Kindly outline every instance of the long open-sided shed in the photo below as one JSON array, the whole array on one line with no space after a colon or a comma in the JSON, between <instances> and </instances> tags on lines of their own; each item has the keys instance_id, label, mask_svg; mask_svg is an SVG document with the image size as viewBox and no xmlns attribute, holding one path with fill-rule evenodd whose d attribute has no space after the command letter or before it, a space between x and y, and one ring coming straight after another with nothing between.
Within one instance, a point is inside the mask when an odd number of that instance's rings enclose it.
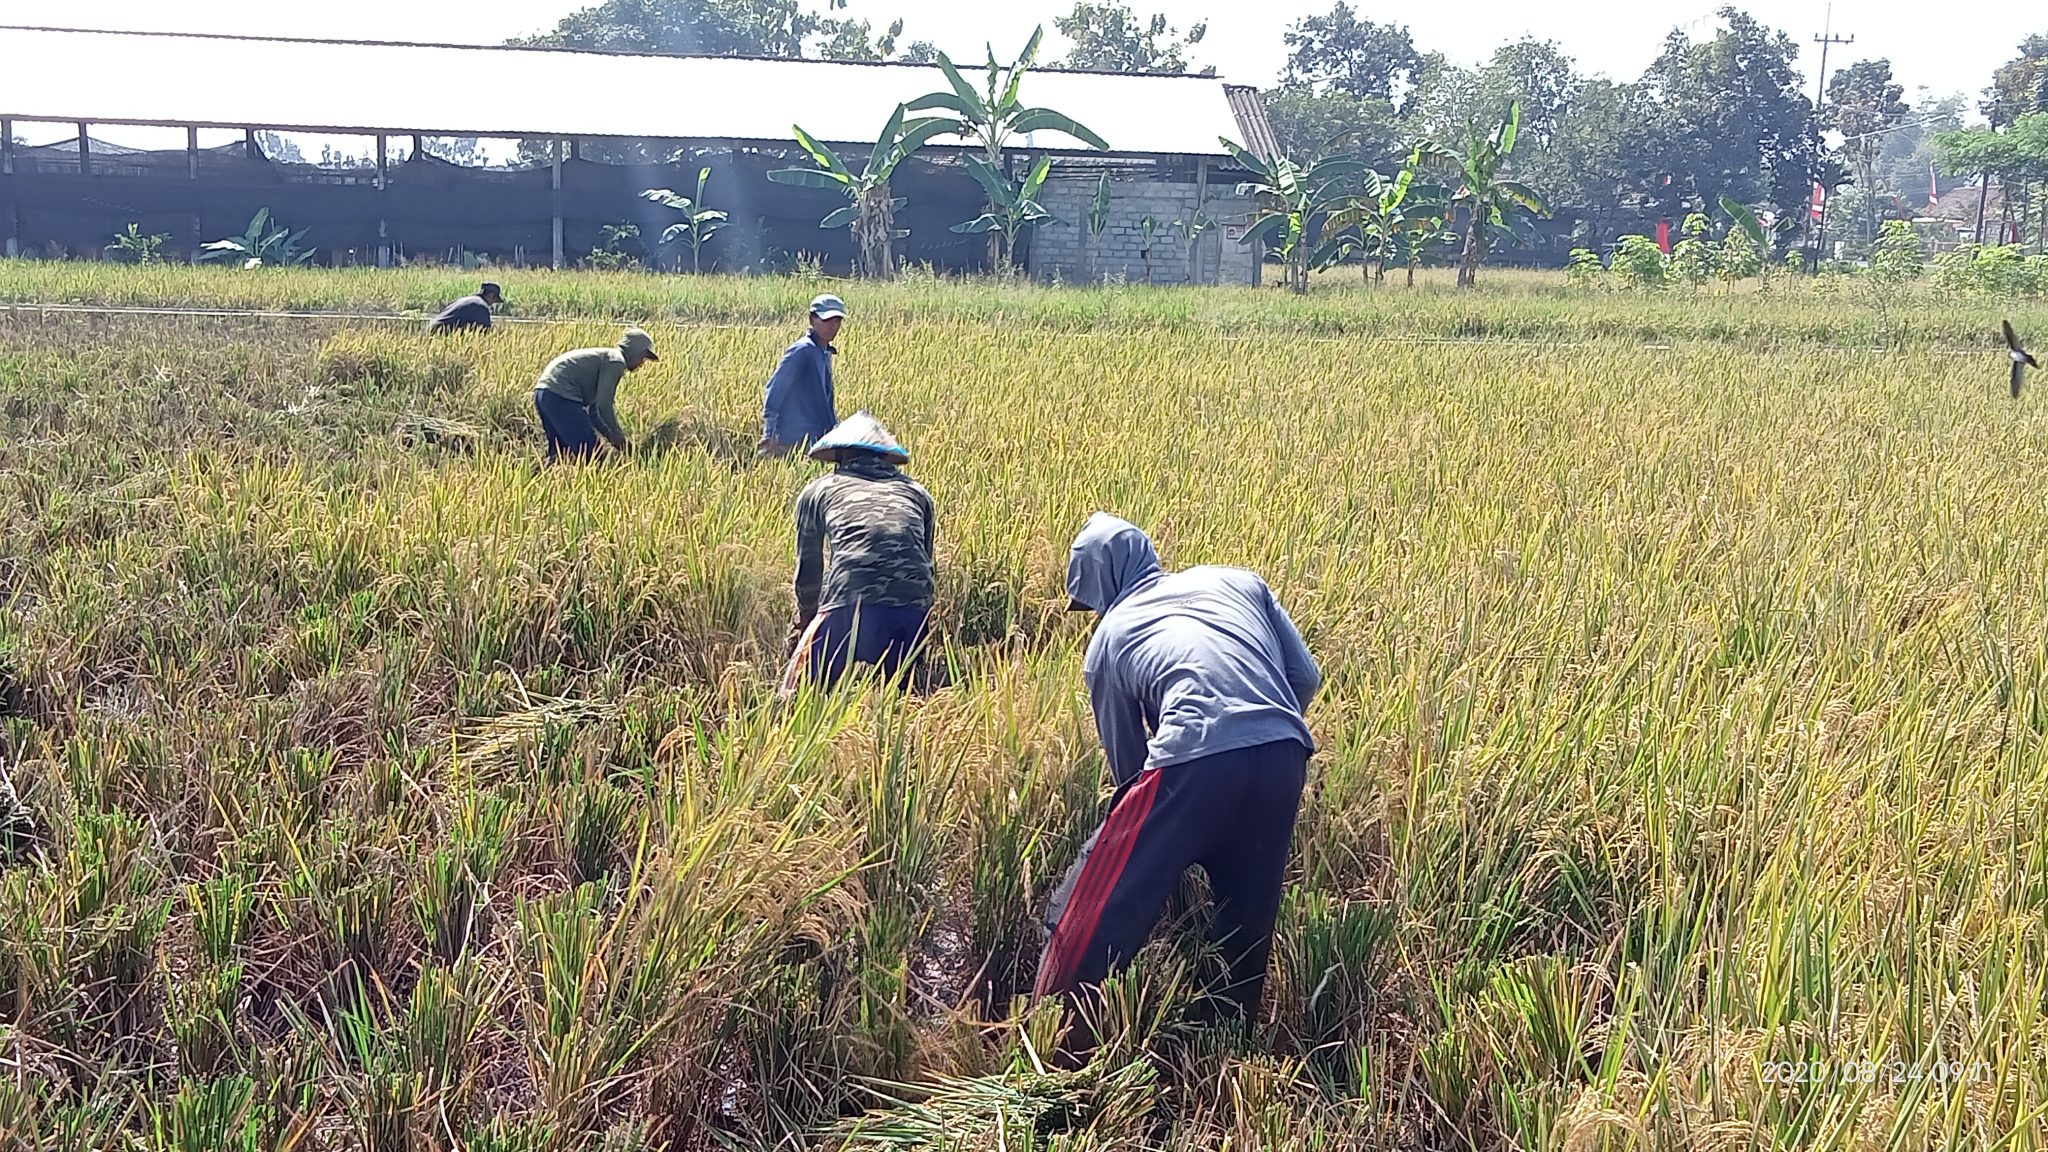
<instances>
[{"instance_id":1,"label":"long open-sided shed","mask_svg":"<svg viewBox=\"0 0 2048 1152\"><path fill-rule=\"evenodd\" d=\"M843 265L852 255L847 234L815 227L837 203L831 193L768 183L766 170L803 161L794 151L792 124L827 143L866 149L898 103L947 87L940 69L923 65L619 54L560 50L0 27L0 231L9 252L94 251L130 221L171 236L179 251L239 230L257 208L267 207L335 262L469 251L560 266L590 251L604 224L640 223L643 238L658 237L666 212L637 197L645 187L690 188L700 167L713 168L707 201L731 213L736 226L705 249L707 263L761 268L806 252ZM1267 153L1273 141L1255 92L1212 78L1040 70L1024 79L1025 101L1069 113L1111 144L1106 154L1054 131L1021 139L1016 155L1053 153L1057 175L1045 198L1060 222L1039 227L1025 260L1041 276L1244 282L1257 276L1250 250L1234 243L1245 221L1223 137ZM963 140L940 136L893 184L907 200L908 258L954 269L977 268L985 257L982 239L947 231L978 212L981 193L957 161ZM354 171L275 162L258 143L265 131L361 136L373 161ZM432 157L430 137L521 140L526 164L482 168ZM138 152L95 143L94 124L185 129L185 149ZM1166 229L1200 210L1217 222L1188 260ZM30 149L12 142L21 122L56 122L76 130L61 143ZM1088 204L1103 171L1114 178L1109 225L1098 235L1087 227ZM201 130L241 131L240 146L200 148ZM108 83L108 77L146 77L147 83Z\"/></svg>"}]
</instances>

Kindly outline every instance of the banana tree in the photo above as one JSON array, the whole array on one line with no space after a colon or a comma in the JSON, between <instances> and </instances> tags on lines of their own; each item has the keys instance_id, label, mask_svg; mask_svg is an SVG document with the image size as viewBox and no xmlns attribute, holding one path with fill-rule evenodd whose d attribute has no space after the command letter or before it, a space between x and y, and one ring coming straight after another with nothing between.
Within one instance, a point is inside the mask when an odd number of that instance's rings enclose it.
<instances>
[{"instance_id":1,"label":"banana tree","mask_svg":"<svg viewBox=\"0 0 2048 1152\"><path fill-rule=\"evenodd\" d=\"M1434 233L1436 242L1440 242L1442 214L1440 206L1448 191L1419 179L1424 160L1423 147L1417 144L1400 171L1391 178L1371 169L1364 172L1362 193L1350 197L1332 212L1324 232L1343 249L1331 261L1340 260L1354 251L1363 253L1362 276L1374 282L1383 281L1389 263L1409 262L1412 283L1412 257L1422 233Z\"/></svg>"},{"instance_id":2,"label":"banana tree","mask_svg":"<svg viewBox=\"0 0 2048 1152\"><path fill-rule=\"evenodd\" d=\"M1097 150L1108 151L1107 141L1071 117L1048 108L1024 106L1019 95L1022 79L1033 65L1042 39L1042 26L1036 29L1023 51L1009 66L999 64L989 46L982 88L969 83L945 53L937 53L937 62L950 88L914 99L907 107L912 112L936 110L947 113L951 131L982 150L981 160L994 172L1003 173L1005 152L1014 138L1038 131L1060 132ZM1010 235L992 228L988 231L990 265L998 271L1008 268ZM1000 216L1004 199L991 194L987 213ZM1013 187L1021 194L1011 199L1025 199L1021 183Z\"/></svg>"},{"instance_id":3,"label":"banana tree","mask_svg":"<svg viewBox=\"0 0 2048 1152\"><path fill-rule=\"evenodd\" d=\"M684 217L681 222L671 225L662 233L661 244L681 242L690 248L693 273L701 273L701 248L716 232L724 228L729 220L726 212L705 207L704 192L711 170L708 166L700 169L694 197L681 196L666 188L645 190L640 194L644 198L677 211Z\"/></svg>"},{"instance_id":4,"label":"banana tree","mask_svg":"<svg viewBox=\"0 0 2048 1152\"><path fill-rule=\"evenodd\" d=\"M1087 222L1090 238L1089 253L1091 282L1098 279L1098 257L1101 237L1107 228L1111 201L1111 177L1105 172L1100 175L1096 191L1092 199Z\"/></svg>"},{"instance_id":5,"label":"banana tree","mask_svg":"<svg viewBox=\"0 0 2048 1152\"><path fill-rule=\"evenodd\" d=\"M307 264L313 258L314 249L299 247L308 229L291 230L283 225L273 228L269 210L263 207L253 216L243 236L227 238L202 245L201 261L239 262L244 269Z\"/></svg>"},{"instance_id":6,"label":"banana tree","mask_svg":"<svg viewBox=\"0 0 2048 1152\"><path fill-rule=\"evenodd\" d=\"M1515 148L1519 134L1520 104L1513 101L1504 119L1491 134L1482 136L1474 124L1467 122L1465 148L1459 152L1432 145L1424 150L1450 164L1459 183L1450 205L1464 213L1466 223L1465 238L1457 279L1459 289L1474 286L1477 269L1489 253L1497 236L1513 231L1518 208L1540 216L1549 212L1540 196L1524 184L1503 178L1502 170Z\"/></svg>"},{"instance_id":7,"label":"banana tree","mask_svg":"<svg viewBox=\"0 0 2048 1152\"><path fill-rule=\"evenodd\" d=\"M1407 288L1414 288L1416 270L1432 253L1447 250L1458 245L1460 235L1447 213L1447 205L1440 201L1415 212L1410 228L1395 235L1391 257L1394 264L1405 269Z\"/></svg>"},{"instance_id":8,"label":"banana tree","mask_svg":"<svg viewBox=\"0 0 2048 1152\"><path fill-rule=\"evenodd\" d=\"M1002 173L977 157L969 157L966 162L970 172L989 196L992 210L973 220L952 226L951 231L963 234L987 234L1002 237L1003 262L997 265L999 270L1009 270L1008 257L1025 229L1042 221L1058 222L1037 200L1050 171L1051 157L1041 157L1020 185L1013 187Z\"/></svg>"},{"instance_id":9,"label":"banana tree","mask_svg":"<svg viewBox=\"0 0 2048 1152\"><path fill-rule=\"evenodd\" d=\"M894 213L906 200L890 197L889 180L900 163L933 137L952 130L954 124L946 118L906 119L906 107L898 104L861 171L855 172L830 148L820 143L798 126L792 125L795 138L817 167L774 169L766 174L771 181L788 185L838 191L851 202L820 220L820 228L851 227L863 277L884 279L893 277L896 265L892 242L909 234L895 228Z\"/></svg>"},{"instance_id":10,"label":"banana tree","mask_svg":"<svg viewBox=\"0 0 2048 1152\"><path fill-rule=\"evenodd\" d=\"M1767 285L1771 269L1773 252L1780 240L1789 236L1802 226L1796 217L1787 217L1768 229L1750 208L1724 193L1720 198L1720 206L1733 222L1734 228L1742 233L1755 253L1755 268L1761 280ZM1731 270L1740 269L1748 260L1729 261Z\"/></svg>"},{"instance_id":11,"label":"banana tree","mask_svg":"<svg viewBox=\"0 0 2048 1152\"><path fill-rule=\"evenodd\" d=\"M1196 253L1201 238L1216 222L1204 211L1205 205L1198 205L1194 212L1169 223L1169 229L1179 234L1184 256L1184 271L1187 284L1194 285L1201 283Z\"/></svg>"},{"instance_id":12,"label":"banana tree","mask_svg":"<svg viewBox=\"0 0 2048 1152\"><path fill-rule=\"evenodd\" d=\"M1255 177L1237 185L1237 195L1254 199L1254 218L1240 242L1248 246L1270 244L1286 266L1286 282L1292 293L1307 293L1309 273L1329 259L1334 250L1320 235L1327 231L1327 218L1346 203L1346 181L1367 169L1363 161L1347 156L1322 157L1305 166L1283 157L1268 162L1227 139L1218 138L1235 160Z\"/></svg>"}]
</instances>

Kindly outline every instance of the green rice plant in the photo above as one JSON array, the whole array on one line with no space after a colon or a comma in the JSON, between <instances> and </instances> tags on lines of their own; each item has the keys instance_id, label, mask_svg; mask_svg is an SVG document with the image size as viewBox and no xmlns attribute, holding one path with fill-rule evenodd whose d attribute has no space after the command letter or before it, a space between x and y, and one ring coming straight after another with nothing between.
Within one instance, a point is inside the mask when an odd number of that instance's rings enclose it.
<instances>
[{"instance_id":1,"label":"green rice plant","mask_svg":"<svg viewBox=\"0 0 2048 1152\"><path fill-rule=\"evenodd\" d=\"M567 801L562 834L562 852L571 882L580 885L604 881L623 861L623 854L630 848L629 837L634 821L635 798L606 781L594 780L574 786Z\"/></svg>"},{"instance_id":2,"label":"green rice plant","mask_svg":"<svg viewBox=\"0 0 2048 1152\"><path fill-rule=\"evenodd\" d=\"M430 1131L426 1079L405 1044L386 1032L366 999L343 1006L336 1021L337 1041L346 1066L339 1077L363 1152L405 1152Z\"/></svg>"},{"instance_id":3,"label":"green rice plant","mask_svg":"<svg viewBox=\"0 0 2048 1152\"><path fill-rule=\"evenodd\" d=\"M493 885L504 863L511 806L506 797L476 793L464 798L453 843L437 849L423 862L424 876L413 897L414 915L433 955L444 964L455 965L474 944L485 943L491 919L490 901Z\"/></svg>"},{"instance_id":4,"label":"green rice plant","mask_svg":"<svg viewBox=\"0 0 2048 1152\"><path fill-rule=\"evenodd\" d=\"M151 1112L150 1121L154 1152L257 1152L260 1121L253 1113L254 1083L246 1077L237 1076L214 1080L188 1080L181 1084L178 1092L163 1109Z\"/></svg>"},{"instance_id":5,"label":"green rice plant","mask_svg":"<svg viewBox=\"0 0 2048 1152\"><path fill-rule=\"evenodd\" d=\"M1388 954L1394 942L1396 924L1384 910L1365 903L1338 903L1322 892L1291 891L1283 904L1275 965L1288 1005L1282 1012L1283 1020L1298 1012L1300 1042L1307 1049L1340 1058L1348 1047L1363 1042L1370 1033L1379 981L1392 962Z\"/></svg>"},{"instance_id":6,"label":"green rice plant","mask_svg":"<svg viewBox=\"0 0 2048 1152\"><path fill-rule=\"evenodd\" d=\"M435 1126L445 1134L463 1130L473 1105L476 1072L475 1048L499 990L479 963L466 963L453 968L428 968L415 985L408 1006L404 1039L409 1064L421 1076L422 1092Z\"/></svg>"},{"instance_id":7,"label":"green rice plant","mask_svg":"<svg viewBox=\"0 0 2048 1152\"><path fill-rule=\"evenodd\" d=\"M229 964L239 957L250 927L250 918L255 905L255 893L248 876L240 872L225 872L202 883L186 886L185 895L202 958L215 966Z\"/></svg>"},{"instance_id":8,"label":"green rice plant","mask_svg":"<svg viewBox=\"0 0 2048 1152\"><path fill-rule=\"evenodd\" d=\"M180 1074L197 1079L219 1075L229 1066L237 1052L235 1017L243 986L244 966L236 963L220 967L202 963L178 978L165 980L165 1026L176 1047Z\"/></svg>"}]
</instances>

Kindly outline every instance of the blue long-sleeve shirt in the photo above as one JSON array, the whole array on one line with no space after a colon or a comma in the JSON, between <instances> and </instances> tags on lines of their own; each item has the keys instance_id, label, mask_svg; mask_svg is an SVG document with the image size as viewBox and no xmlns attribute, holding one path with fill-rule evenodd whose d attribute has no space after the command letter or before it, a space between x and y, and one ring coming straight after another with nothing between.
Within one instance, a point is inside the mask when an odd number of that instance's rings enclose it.
<instances>
[{"instance_id":1,"label":"blue long-sleeve shirt","mask_svg":"<svg viewBox=\"0 0 2048 1152\"><path fill-rule=\"evenodd\" d=\"M1084 659L1084 673L1098 730L1115 782L1126 783L1142 771L1281 740L1296 740L1313 752L1315 744L1303 714L1321 686L1321 674L1299 633L1261 576L1245 570L1211 565L1166 574L1144 532L1122 520L1098 512L1074 544L1067 587L1075 602L1103 613Z\"/></svg>"},{"instance_id":2,"label":"blue long-sleeve shirt","mask_svg":"<svg viewBox=\"0 0 2048 1152\"><path fill-rule=\"evenodd\" d=\"M821 438L838 423L833 387L831 358L835 351L808 333L787 348L764 392L762 445L796 445Z\"/></svg>"},{"instance_id":3,"label":"blue long-sleeve shirt","mask_svg":"<svg viewBox=\"0 0 2048 1152\"><path fill-rule=\"evenodd\" d=\"M456 300L429 322L428 328L430 332L455 331L465 329L477 329L488 330L492 328L492 314L490 305L480 296L470 295Z\"/></svg>"}]
</instances>

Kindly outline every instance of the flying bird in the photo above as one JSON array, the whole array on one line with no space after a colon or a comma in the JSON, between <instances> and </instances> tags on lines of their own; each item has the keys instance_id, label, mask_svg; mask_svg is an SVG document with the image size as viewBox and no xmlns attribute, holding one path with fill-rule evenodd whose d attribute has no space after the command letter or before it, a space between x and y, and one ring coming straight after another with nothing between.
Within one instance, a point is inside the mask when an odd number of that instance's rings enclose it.
<instances>
[{"instance_id":1,"label":"flying bird","mask_svg":"<svg viewBox=\"0 0 2048 1152\"><path fill-rule=\"evenodd\" d=\"M2021 347L2009 321L2002 321L2003 333L2012 363L2011 382L2011 395L2016 399L2020 394L2026 370L2030 367L2038 369L2042 366L2031 354Z\"/></svg>"}]
</instances>

